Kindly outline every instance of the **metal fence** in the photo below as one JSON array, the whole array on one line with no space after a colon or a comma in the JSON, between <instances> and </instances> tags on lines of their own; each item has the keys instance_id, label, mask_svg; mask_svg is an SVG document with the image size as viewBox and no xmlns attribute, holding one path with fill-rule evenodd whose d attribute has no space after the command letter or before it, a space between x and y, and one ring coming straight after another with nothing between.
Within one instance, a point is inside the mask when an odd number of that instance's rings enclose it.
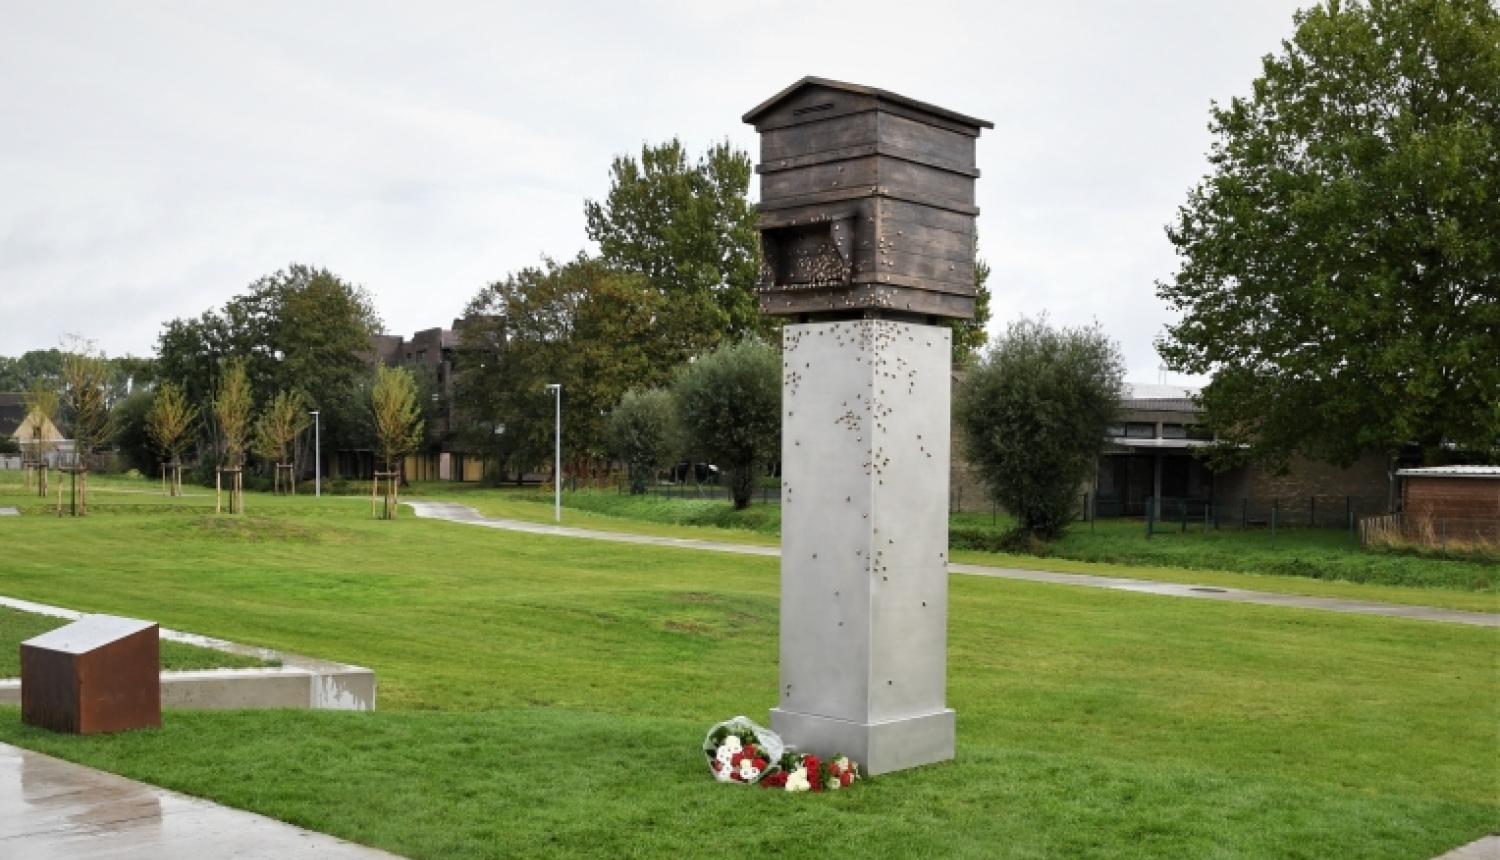
<instances>
[{"instance_id":1,"label":"metal fence","mask_svg":"<svg viewBox=\"0 0 1500 860\"><path fill-rule=\"evenodd\" d=\"M1450 549L1457 551L1500 551L1500 519L1446 517L1403 513L1395 513L1381 516L1362 518L1359 522L1359 537L1362 546L1387 546L1416 545L1440 548L1445 553Z\"/></svg>"},{"instance_id":2,"label":"metal fence","mask_svg":"<svg viewBox=\"0 0 1500 860\"><path fill-rule=\"evenodd\" d=\"M1349 496L1255 497L1202 499L1186 498L1150 498L1131 502L1112 497L1083 494L1081 520L1142 519L1151 532L1170 530L1174 525L1183 532L1194 526L1207 529L1300 528L1335 528L1353 531L1361 518L1386 513L1386 499Z\"/></svg>"},{"instance_id":3,"label":"metal fence","mask_svg":"<svg viewBox=\"0 0 1500 860\"><path fill-rule=\"evenodd\" d=\"M728 487L715 483L685 483L650 484L646 488L646 494L663 498L717 500L728 501L732 500L732 495ZM762 486L756 488L752 495L752 503L778 505L782 503L781 487ZM617 482L617 493L628 494L630 490L628 481L623 478Z\"/></svg>"}]
</instances>

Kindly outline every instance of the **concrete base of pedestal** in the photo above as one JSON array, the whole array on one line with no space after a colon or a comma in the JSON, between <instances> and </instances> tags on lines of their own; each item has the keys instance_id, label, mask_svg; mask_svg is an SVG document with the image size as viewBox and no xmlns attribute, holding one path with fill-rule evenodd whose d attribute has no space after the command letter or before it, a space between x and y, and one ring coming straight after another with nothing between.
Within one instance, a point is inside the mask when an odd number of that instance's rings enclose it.
<instances>
[{"instance_id":1,"label":"concrete base of pedestal","mask_svg":"<svg viewBox=\"0 0 1500 860\"><path fill-rule=\"evenodd\" d=\"M873 776L953 759L955 755L956 714L951 708L932 714L871 724L864 724L772 708L770 713L772 730L797 751L825 758L841 754L858 763L864 774Z\"/></svg>"}]
</instances>

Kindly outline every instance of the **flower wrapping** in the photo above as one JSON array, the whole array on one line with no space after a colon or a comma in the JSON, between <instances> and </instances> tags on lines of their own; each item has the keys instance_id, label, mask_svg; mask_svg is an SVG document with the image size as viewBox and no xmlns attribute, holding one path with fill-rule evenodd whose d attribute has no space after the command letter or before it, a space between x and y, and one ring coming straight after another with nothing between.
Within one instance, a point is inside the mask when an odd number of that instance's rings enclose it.
<instances>
[{"instance_id":1,"label":"flower wrapping","mask_svg":"<svg viewBox=\"0 0 1500 860\"><path fill-rule=\"evenodd\" d=\"M785 753L785 747L779 736L742 716L712 726L704 741L703 750L715 779L721 782L750 785L759 783L774 769Z\"/></svg>"},{"instance_id":2,"label":"flower wrapping","mask_svg":"<svg viewBox=\"0 0 1500 860\"><path fill-rule=\"evenodd\" d=\"M836 755L825 761L814 755L787 750L779 735L741 716L712 726L705 739L703 750L714 778L720 782L762 786L792 792L815 792L833 791L847 787L860 778L858 765L843 755Z\"/></svg>"}]
</instances>

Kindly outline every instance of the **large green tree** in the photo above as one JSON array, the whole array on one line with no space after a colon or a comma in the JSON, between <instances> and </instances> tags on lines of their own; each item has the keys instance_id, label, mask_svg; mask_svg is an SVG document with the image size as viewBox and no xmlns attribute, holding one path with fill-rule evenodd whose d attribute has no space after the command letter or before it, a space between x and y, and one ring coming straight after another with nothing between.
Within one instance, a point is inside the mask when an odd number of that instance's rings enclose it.
<instances>
[{"instance_id":1,"label":"large green tree","mask_svg":"<svg viewBox=\"0 0 1500 860\"><path fill-rule=\"evenodd\" d=\"M31 390L37 384L45 384L55 389L61 385L63 354L60 349L30 350L16 358L0 356L0 391L15 392Z\"/></svg>"},{"instance_id":2,"label":"large green tree","mask_svg":"<svg viewBox=\"0 0 1500 860\"><path fill-rule=\"evenodd\" d=\"M1175 370L1214 376L1202 394L1207 422L1220 436L1219 460L1253 458L1277 467L1296 454L1346 465L1367 452L1391 452L1417 441L1430 461L1442 459L1446 441L1493 453L1500 430L1500 40L1500 14L1488 0L1334 0L1297 14L1295 36L1266 60L1249 96L1212 110L1212 172L1192 192L1167 233L1181 257L1181 269L1157 293L1182 314L1157 345Z\"/></svg>"},{"instance_id":3,"label":"large green tree","mask_svg":"<svg viewBox=\"0 0 1500 860\"><path fill-rule=\"evenodd\" d=\"M227 302L221 310L206 312L198 318L170 320L159 337L155 376L181 384L190 400L208 414L224 358L242 359L255 401L270 402L278 391L302 391L309 405L336 416L368 369L360 354L370 351L370 338L382 326L365 289L349 283L325 269L295 264L253 282L245 293ZM325 429L335 439L349 428L330 426Z\"/></svg>"},{"instance_id":4,"label":"large green tree","mask_svg":"<svg viewBox=\"0 0 1500 860\"><path fill-rule=\"evenodd\" d=\"M61 385L64 356L63 350L55 349L29 351L16 358L0 356L0 391L28 391L39 383L55 389ZM148 387L155 380L154 359L127 356L107 360L107 402L112 405L122 400L133 391Z\"/></svg>"},{"instance_id":5,"label":"large green tree","mask_svg":"<svg viewBox=\"0 0 1500 860\"><path fill-rule=\"evenodd\" d=\"M600 261L581 256L565 264L546 259L541 267L526 268L482 289L466 308L456 379L456 411L462 416L467 445L520 472L552 459L555 405L545 385L562 384L564 462L576 472L608 454L606 430L608 414L626 390L663 383L675 362L663 361L663 355L677 355L678 345L664 339L661 295L640 274L617 270Z\"/></svg>"},{"instance_id":6,"label":"large green tree","mask_svg":"<svg viewBox=\"0 0 1500 860\"><path fill-rule=\"evenodd\" d=\"M1109 425L1118 415L1125 366L1118 345L1096 327L1055 329L1044 319L1024 319L1011 323L978 364L967 373L955 397L955 424L960 428L964 454L994 500L1017 520L1016 537L1055 540L1079 514L1081 486L1093 472Z\"/></svg>"},{"instance_id":7,"label":"large green tree","mask_svg":"<svg viewBox=\"0 0 1500 860\"><path fill-rule=\"evenodd\" d=\"M747 198L753 169L749 155L726 142L713 145L693 163L679 140L675 139L656 146L643 145L639 159L623 154L612 162L610 190L603 202L585 201L588 238L598 243L602 259L614 268L643 274L664 299L662 324L670 333L677 355L693 354L725 337L736 339L747 334L766 331L767 321L760 316L754 288L759 267L759 246L755 215Z\"/></svg>"}]
</instances>

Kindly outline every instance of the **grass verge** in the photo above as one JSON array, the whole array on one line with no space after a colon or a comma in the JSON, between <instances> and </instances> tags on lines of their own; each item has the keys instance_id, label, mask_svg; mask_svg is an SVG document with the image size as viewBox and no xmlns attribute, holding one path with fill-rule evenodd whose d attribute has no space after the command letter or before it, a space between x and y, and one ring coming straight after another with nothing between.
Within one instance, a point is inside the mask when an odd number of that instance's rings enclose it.
<instances>
[{"instance_id":1,"label":"grass verge","mask_svg":"<svg viewBox=\"0 0 1500 860\"><path fill-rule=\"evenodd\" d=\"M1500 612L1500 575L1493 569L1471 561L1365 553L1347 546L1343 533L1327 531L1295 531L1278 534L1278 549L1270 549L1268 533L1156 534L1149 543L1138 523L1099 524L1093 533L1081 524L1046 556L954 549L953 560L971 564L1202 584L1301 595L1432 606L1473 611ZM780 511L777 506L753 506L749 512L734 512L728 502L633 497L604 492L564 493L566 525L607 531L777 546ZM537 492L431 485L421 488L423 496L467 503L488 516L535 522L552 522L551 497ZM964 545L963 533L979 530L996 536L1008 525L1002 518L992 525L990 515L960 514L953 516L955 545ZM736 526L736 514L754 514L755 528Z\"/></svg>"},{"instance_id":2,"label":"grass verge","mask_svg":"<svg viewBox=\"0 0 1500 860\"><path fill-rule=\"evenodd\" d=\"M19 645L24 641L70 623L62 619L0 607L0 678L14 678L20 675ZM251 657L227 653L177 642L163 640L160 644L160 662L162 670L181 671L227 668L249 668L269 665L264 661Z\"/></svg>"},{"instance_id":3,"label":"grass verge","mask_svg":"<svg viewBox=\"0 0 1500 860\"><path fill-rule=\"evenodd\" d=\"M843 795L810 798L712 785L695 751L709 723L742 712L760 720L776 697L778 563L773 559L553 538L417 520L368 522L357 505L325 499L315 512L265 517L228 536L188 517L104 516L80 521L24 518L7 523L0 592L75 608L161 619L166 626L374 667L381 680L379 714L297 712L167 713L162 731L79 739L34 732L0 709L0 738L416 857L814 857L835 849L872 857L1019 857L1428 858L1500 826L1497 648L1494 630L963 577L950 580L950 703L961 714L958 762L879 778ZM277 539L286 523L307 531L296 542Z\"/></svg>"}]
</instances>

